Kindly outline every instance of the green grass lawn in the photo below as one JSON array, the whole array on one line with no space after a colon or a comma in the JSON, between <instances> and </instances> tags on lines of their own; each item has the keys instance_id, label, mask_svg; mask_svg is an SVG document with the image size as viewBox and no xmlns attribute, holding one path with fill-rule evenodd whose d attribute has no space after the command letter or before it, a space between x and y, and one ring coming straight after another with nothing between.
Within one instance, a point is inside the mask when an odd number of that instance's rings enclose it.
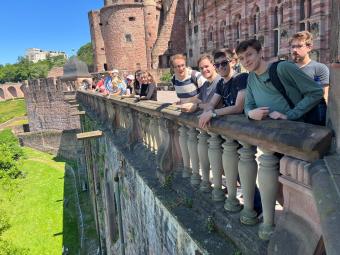
<instances>
[{"instance_id":1,"label":"green grass lawn","mask_svg":"<svg viewBox=\"0 0 340 255\"><path fill-rule=\"evenodd\" d=\"M76 254L79 249L79 243L74 191L71 180L66 180L65 173L65 162L54 160L52 155L44 153L28 148L24 148L25 156L22 165L22 169L27 177L14 180L17 185L17 191L10 196L10 192L5 192L1 189L0 196L1 203L0 208L5 211L9 219L10 227L2 236L3 239L12 243L15 247L28 249L28 254L61 254L63 245L67 246L71 254ZM64 200L66 202L64 208Z\"/></svg>"},{"instance_id":2,"label":"green grass lawn","mask_svg":"<svg viewBox=\"0 0 340 255\"><path fill-rule=\"evenodd\" d=\"M0 124L5 122L15 117L24 116L26 113L26 105L24 99L14 99L16 100L12 100L2 101L0 103Z\"/></svg>"}]
</instances>

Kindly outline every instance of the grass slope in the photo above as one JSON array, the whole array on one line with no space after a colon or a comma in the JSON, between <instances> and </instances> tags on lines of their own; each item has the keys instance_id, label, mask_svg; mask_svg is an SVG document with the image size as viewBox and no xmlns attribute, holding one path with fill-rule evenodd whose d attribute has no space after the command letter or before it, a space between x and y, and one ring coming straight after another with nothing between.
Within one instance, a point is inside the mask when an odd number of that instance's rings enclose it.
<instances>
[{"instance_id":1,"label":"grass slope","mask_svg":"<svg viewBox=\"0 0 340 255\"><path fill-rule=\"evenodd\" d=\"M14 100L0 101L0 124L5 122L15 117L24 116L26 113L26 105L24 99L18 99Z\"/></svg>"},{"instance_id":2,"label":"grass slope","mask_svg":"<svg viewBox=\"0 0 340 255\"><path fill-rule=\"evenodd\" d=\"M76 254L79 249L79 243L76 211L74 197L74 193L71 187L71 183L64 182L65 168L65 162L56 162L51 155L28 148L24 148L26 159L23 160L22 169L26 175L26 178L13 180L18 186L18 191L11 195L7 192L0 191L0 197L1 203L0 208L4 209L9 217L11 227L3 235L3 239L12 242L16 247L28 249L30 254L61 254L63 245L68 247L71 254Z\"/></svg>"}]
</instances>

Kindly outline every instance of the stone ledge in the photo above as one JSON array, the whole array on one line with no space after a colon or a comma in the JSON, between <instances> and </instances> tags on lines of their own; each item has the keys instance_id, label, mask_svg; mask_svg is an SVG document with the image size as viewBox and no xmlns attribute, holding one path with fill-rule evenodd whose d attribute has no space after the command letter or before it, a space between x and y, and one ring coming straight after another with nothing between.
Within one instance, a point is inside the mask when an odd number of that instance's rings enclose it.
<instances>
[{"instance_id":1,"label":"stone ledge","mask_svg":"<svg viewBox=\"0 0 340 255\"><path fill-rule=\"evenodd\" d=\"M232 115L221 117L212 121L211 125L207 130L222 135L247 143L254 145L276 152L310 162L320 158L328 152L332 138L332 130L325 127L311 125L300 122L283 120L273 120L253 121L248 119L243 115ZM163 104L153 101L141 101L136 103L133 99L120 99L120 97L105 97L100 94L91 92L78 91L77 97L82 102L81 96L88 96L93 97L99 100L107 101L126 107L158 117L163 117L178 123L182 123L194 127L198 127L198 117L200 113L193 113L189 114L180 112L176 107L170 104Z\"/></svg>"}]
</instances>

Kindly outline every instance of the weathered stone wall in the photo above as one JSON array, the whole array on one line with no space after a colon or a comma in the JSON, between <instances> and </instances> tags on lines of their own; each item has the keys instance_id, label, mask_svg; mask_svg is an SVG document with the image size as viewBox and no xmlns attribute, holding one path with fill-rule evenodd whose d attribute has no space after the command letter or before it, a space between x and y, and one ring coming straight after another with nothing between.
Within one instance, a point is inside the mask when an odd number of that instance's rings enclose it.
<instances>
[{"instance_id":1,"label":"weathered stone wall","mask_svg":"<svg viewBox=\"0 0 340 255\"><path fill-rule=\"evenodd\" d=\"M327 125L333 129L334 131L335 138L334 139L334 147L333 149L337 151L338 155L340 152L340 121L339 116L340 108L340 104L339 100L340 96L340 64L335 63L331 65L330 76L330 82L331 84L329 93L328 108L328 113L327 111L328 118Z\"/></svg>"},{"instance_id":2,"label":"weathered stone wall","mask_svg":"<svg viewBox=\"0 0 340 255\"><path fill-rule=\"evenodd\" d=\"M314 36L314 48L315 52L313 57L322 62L329 63L330 27L330 19L331 1L299 1L295 0L289 1L269 1L265 0L255 1L225 1L221 0L213 1L205 1L189 0L186 7L187 13L186 25L187 27L187 52L189 59L189 64L196 66L197 56L204 52L211 52L218 48L227 47L232 49L236 47L239 42L243 40L255 37L259 39L264 45L264 57L269 60L277 59L274 45L277 37L278 44L277 54L287 56L289 52L289 39L292 34L305 29L310 31Z\"/></svg>"},{"instance_id":3,"label":"weathered stone wall","mask_svg":"<svg viewBox=\"0 0 340 255\"><path fill-rule=\"evenodd\" d=\"M64 92L68 90L73 90L72 83L68 82L63 83L59 80L56 80L52 78L36 80L31 80L23 87L27 109L27 114L31 131L54 130L62 130L79 129L80 127L79 116L71 116L76 110L72 108L71 103L67 101L68 99Z\"/></svg>"},{"instance_id":4,"label":"weathered stone wall","mask_svg":"<svg viewBox=\"0 0 340 255\"><path fill-rule=\"evenodd\" d=\"M62 156L63 158L75 160L78 158L78 152L79 144L76 138L76 134L80 130L63 131L55 130L46 130L43 132L38 131L34 132L20 133L16 134L20 140L23 146L27 146L36 149L40 151L47 152L57 156Z\"/></svg>"},{"instance_id":5,"label":"weathered stone wall","mask_svg":"<svg viewBox=\"0 0 340 255\"><path fill-rule=\"evenodd\" d=\"M145 32L143 6L137 2L136 4L117 4L106 6L100 10L100 14L101 30L105 46L105 50L108 69L115 68L121 70L127 70L146 69L147 65L145 37L146 36Z\"/></svg>"},{"instance_id":6,"label":"weathered stone wall","mask_svg":"<svg viewBox=\"0 0 340 255\"><path fill-rule=\"evenodd\" d=\"M94 71L96 72L100 72L104 70L104 64L106 64L105 48L102 34L101 33L100 12L98 11L90 11L88 14L89 22L90 26L91 40L94 54L93 58L94 62Z\"/></svg>"},{"instance_id":7,"label":"weathered stone wall","mask_svg":"<svg viewBox=\"0 0 340 255\"><path fill-rule=\"evenodd\" d=\"M233 243L220 236L215 232L210 233L206 225L206 215L200 216L199 211L193 215L194 210L189 205L185 205L185 198L168 188L159 184L155 175L156 167L153 156L148 153L142 145L136 147L134 151L126 151L126 131L118 130L114 134L107 130L101 138L84 141L85 155L87 166L87 176L89 191L92 197L97 224L97 231L100 236L102 250L110 254L120 254L121 245L118 229L119 216L122 220L125 254L131 255L142 254L167 254L171 255L188 254L224 254L236 254L238 250ZM86 116L83 120L83 127L85 131L104 128ZM122 210L120 217L117 211L118 205L116 200L119 196ZM114 178L118 173L119 178L119 189ZM121 194L116 193L118 188Z\"/></svg>"},{"instance_id":8,"label":"weathered stone wall","mask_svg":"<svg viewBox=\"0 0 340 255\"><path fill-rule=\"evenodd\" d=\"M97 71L101 71L100 67L104 62L104 53L108 69L117 68L117 69L131 72L138 69L156 69L160 67L168 68L168 61L171 54L178 53L185 53L185 47L185 18L184 1L173 0L159 1L152 0L138 1L106 1L105 6L98 11L90 11L89 16L92 43L94 47L94 58Z\"/></svg>"}]
</instances>

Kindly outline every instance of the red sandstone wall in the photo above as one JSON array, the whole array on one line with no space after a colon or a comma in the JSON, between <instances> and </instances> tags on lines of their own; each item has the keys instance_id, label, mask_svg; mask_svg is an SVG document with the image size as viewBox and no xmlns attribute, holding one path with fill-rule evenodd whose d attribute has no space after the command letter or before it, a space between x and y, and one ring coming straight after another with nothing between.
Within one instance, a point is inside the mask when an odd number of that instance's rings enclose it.
<instances>
[{"instance_id":1,"label":"red sandstone wall","mask_svg":"<svg viewBox=\"0 0 340 255\"><path fill-rule=\"evenodd\" d=\"M60 79L56 81L52 78L47 79L33 80L28 81L28 85L23 86L27 111L27 115L29 120L30 131L55 130L60 130L79 129L80 127L79 116L71 116L74 110L65 100L64 92L66 89L67 84L61 83Z\"/></svg>"},{"instance_id":2,"label":"red sandstone wall","mask_svg":"<svg viewBox=\"0 0 340 255\"><path fill-rule=\"evenodd\" d=\"M189 19L189 11L193 12L193 6L194 0L188 0L186 8L187 21L186 27L188 60L189 64L195 64L199 55L204 52L212 52L215 48L226 47L234 48L237 46L236 29L237 15L240 15L240 38L238 41L254 37L254 33L253 29L254 23L255 7L258 6L260 10L259 30L256 36L264 41L264 55L267 60L273 60L278 58L274 54L274 17L275 7L283 7L283 19L281 24L277 28L280 38L279 55L287 55L289 52L289 39L291 35L300 30L301 23L309 23L313 26L318 28L310 32L314 33L314 48L318 53L320 61L328 63L329 59L330 13L330 0L323 1L315 0L311 1L312 5L312 11L311 16L301 21L300 16L300 1L296 0L284 1L280 4L273 0L251 0L225 1L221 0L211 1L195 1L197 12L199 19L196 23ZM189 35L189 29L193 31L194 25L198 25L200 33ZM225 20L225 42L221 34L221 28ZM209 41L210 32L212 32L213 41ZM201 43L202 48L198 47ZM191 54L188 53L191 49Z\"/></svg>"},{"instance_id":3,"label":"red sandstone wall","mask_svg":"<svg viewBox=\"0 0 340 255\"><path fill-rule=\"evenodd\" d=\"M144 15L142 5L140 4L120 4L118 5L113 5L102 8L100 12L101 23L102 23L101 29L104 41L108 67L109 69L116 68L120 70L135 70L139 68L143 69L147 69L147 63L145 43ZM132 42L127 42L126 35L131 35Z\"/></svg>"},{"instance_id":4,"label":"red sandstone wall","mask_svg":"<svg viewBox=\"0 0 340 255\"><path fill-rule=\"evenodd\" d=\"M101 33L100 18L100 12L98 11L92 11L88 13L89 22L90 26L91 40L93 48L94 56L94 66L95 72L99 72L104 70L104 64L106 63L106 59L105 48L103 38Z\"/></svg>"}]
</instances>

